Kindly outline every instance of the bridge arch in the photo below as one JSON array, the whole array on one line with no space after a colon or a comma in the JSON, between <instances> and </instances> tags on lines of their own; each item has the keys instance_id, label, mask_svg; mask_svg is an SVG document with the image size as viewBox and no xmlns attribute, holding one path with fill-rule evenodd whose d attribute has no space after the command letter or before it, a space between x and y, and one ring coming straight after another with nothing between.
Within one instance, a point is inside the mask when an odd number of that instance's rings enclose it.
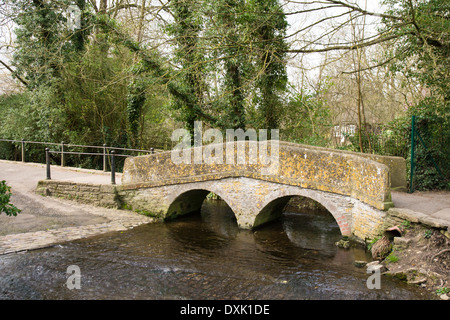
<instances>
[{"instance_id":1,"label":"bridge arch","mask_svg":"<svg viewBox=\"0 0 450 320\"><path fill-rule=\"evenodd\" d=\"M204 200L210 192L217 194L230 208L233 212L239 227L246 229L252 229L279 218L282 214L283 209L292 197L297 196L309 198L319 203L329 211L336 221L340 229L342 235L351 235L352 221L352 204L349 198L326 192L273 183L240 177L242 178L231 178L214 181L206 181L168 186L165 200L167 208L163 214L164 219L172 219L176 217L200 210Z\"/></svg>"},{"instance_id":2,"label":"bridge arch","mask_svg":"<svg viewBox=\"0 0 450 320\"><path fill-rule=\"evenodd\" d=\"M213 190L212 191L210 187L206 188L203 186L199 186L196 188L191 188L183 189L176 193L174 193L169 197L168 201L170 204L165 215L166 220L173 219L179 216L185 215L190 213L195 212L200 210L203 203L209 193L212 192L219 196L231 209L236 216L236 209L232 207L232 202L228 200L226 194L224 194L219 190Z\"/></svg>"},{"instance_id":3,"label":"bridge arch","mask_svg":"<svg viewBox=\"0 0 450 320\"><path fill-rule=\"evenodd\" d=\"M340 229L342 235L351 235L351 220L346 213L347 204L340 202L335 198L328 198L326 194L322 192L318 192L313 190L303 189L282 188L282 189L268 195L261 207L262 208L257 214L254 221L253 227L257 227L281 217L283 209L292 197L299 196L308 198L317 202L327 209L330 214L334 217Z\"/></svg>"}]
</instances>

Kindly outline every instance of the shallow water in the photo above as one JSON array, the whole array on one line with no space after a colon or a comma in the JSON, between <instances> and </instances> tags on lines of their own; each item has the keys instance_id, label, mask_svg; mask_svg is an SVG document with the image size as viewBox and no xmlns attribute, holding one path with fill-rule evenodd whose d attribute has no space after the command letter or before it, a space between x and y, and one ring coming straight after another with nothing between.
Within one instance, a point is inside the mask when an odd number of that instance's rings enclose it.
<instances>
[{"instance_id":1,"label":"shallow water","mask_svg":"<svg viewBox=\"0 0 450 320\"><path fill-rule=\"evenodd\" d=\"M431 293L381 275L381 289L368 289L366 282L369 276L364 268L358 268L353 265L354 260L371 260L363 248L339 249L334 244L340 237L339 229L331 214L315 213L284 213L282 219L255 231L239 230L230 208L220 201L205 201L201 214L192 215L168 222L144 225L124 232L117 232L70 242L50 248L22 253L0 256L0 298L5 299L265 299L359 299L432 299ZM70 265L78 265L80 272L80 289L68 289L67 282L70 275L65 272Z\"/></svg>"}]
</instances>

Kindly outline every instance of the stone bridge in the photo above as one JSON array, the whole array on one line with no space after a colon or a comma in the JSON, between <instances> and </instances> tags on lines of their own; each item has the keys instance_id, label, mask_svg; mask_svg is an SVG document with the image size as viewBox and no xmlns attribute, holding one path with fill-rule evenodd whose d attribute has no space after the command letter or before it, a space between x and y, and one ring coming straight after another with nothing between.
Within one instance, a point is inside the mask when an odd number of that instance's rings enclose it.
<instances>
[{"instance_id":1,"label":"stone bridge","mask_svg":"<svg viewBox=\"0 0 450 320\"><path fill-rule=\"evenodd\" d=\"M115 187L115 198L122 207L158 216L162 219L170 219L199 210L206 196L212 191L227 203L234 213L239 227L246 229L254 228L279 217L290 198L294 196L301 196L315 200L325 207L335 218L343 235L352 235L361 239L374 237L383 225L387 209L392 206L390 188L406 188L405 159L397 157L388 157L349 152L301 145L279 141L250 142L230 142L218 145L213 150L210 145L192 148L184 163L175 164L171 151L126 159L122 179L122 185ZM212 153L215 157L215 163L204 163L201 156ZM272 157L270 164L260 156L264 153L274 155L278 157ZM259 152L257 159L251 157L254 146ZM244 152L238 148L238 143L245 144ZM227 149L227 155L219 151Z\"/></svg>"}]
</instances>

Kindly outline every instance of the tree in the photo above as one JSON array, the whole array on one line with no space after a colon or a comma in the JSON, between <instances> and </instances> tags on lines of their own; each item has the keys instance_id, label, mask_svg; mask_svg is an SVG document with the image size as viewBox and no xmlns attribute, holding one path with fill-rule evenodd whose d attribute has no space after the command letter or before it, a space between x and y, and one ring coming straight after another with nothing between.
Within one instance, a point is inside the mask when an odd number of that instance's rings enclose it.
<instances>
[{"instance_id":1,"label":"tree","mask_svg":"<svg viewBox=\"0 0 450 320\"><path fill-rule=\"evenodd\" d=\"M280 95L286 91L287 80L286 65L286 52L288 47L284 39L286 35L287 23L286 18L277 0L253 0L247 2L247 10L252 14L249 14L247 24L249 32L250 45L256 49L251 54L255 56L256 74L256 82L255 86L259 94L254 99L263 120L262 127L268 129L274 129L279 127L279 120L278 116L282 104L280 100Z\"/></svg>"},{"instance_id":2,"label":"tree","mask_svg":"<svg viewBox=\"0 0 450 320\"><path fill-rule=\"evenodd\" d=\"M61 35L62 31L61 26L66 20L57 6L51 2L40 0L27 1L23 0L16 0L12 2L19 13L15 18L15 22L18 26L15 31L16 35L16 41L18 49L14 53L14 57L13 64L16 68L16 72L21 78L26 80L29 86L33 87L50 82L52 78L58 76L61 59L67 54L67 47L61 43Z\"/></svg>"},{"instance_id":3,"label":"tree","mask_svg":"<svg viewBox=\"0 0 450 320\"><path fill-rule=\"evenodd\" d=\"M49 1L35 0L31 3L24 0L11 0L17 13L15 17L17 40L13 63L16 73L27 83L28 93L22 96L29 100L22 109L15 112L18 118L28 110L29 116L21 127L33 129L17 132L22 139L27 131L31 131L30 140L47 141L63 141L75 144L100 145L104 143L109 145L122 147L131 146L145 148L140 143L145 139L137 133L144 131L141 126L146 108L147 94L153 99L155 95L165 95L164 91L148 73L148 68L142 66L142 59L137 59L132 37L127 37L127 42L117 34L123 35L124 26L111 17L127 7L118 2L108 8L108 1L102 0L98 9L93 2L89 3L84 0L68 1ZM80 22L72 29L68 27L68 9L75 4L80 14ZM13 129L8 135L15 135L18 130ZM150 49L147 55L159 53ZM163 108L165 106L154 106L154 109ZM157 118L148 116L147 120Z\"/></svg>"},{"instance_id":4,"label":"tree","mask_svg":"<svg viewBox=\"0 0 450 320\"><path fill-rule=\"evenodd\" d=\"M381 3L388 8L385 13L373 12L361 7L354 3L346 0L326 0L322 2L314 1L301 2L306 6L299 11L288 13L295 15L303 14L307 12L318 12L333 8L337 13L315 21L286 37L291 37L300 32L311 32L316 27L333 20L334 24L325 32L321 32L314 38L310 40L296 40L289 53L316 53L334 51L355 51L387 42L393 50L382 60L372 66L373 68L389 64L397 71L401 69L406 72L411 58L415 63L416 67L408 71L409 76L416 77L431 87L448 100L449 90L448 72L449 46L450 38L448 12L450 8L448 1L432 0L385 0ZM376 33L372 33L360 38L347 40L341 37L336 38L341 30L343 30L356 19L369 16L379 18L377 22L380 26ZM324 37L329 41L323 41Z\"/></svg>"},{"instance_id":5,"label":"tree","mask_svg":"<svg viewBox=\"0 0 450 320\"><path fill-rule=\"evenodd\" d=\"M389 6L388 14L400 17L406 22L399 28L393 21L385 18L383 20L385 26L383 30L391 30L397 37L402 39L402 41L397 41L392 48L391 55L397 57L390 68L394 71L400 71L419 80L425 86L430 89L433 96L439 95L447 103L450 99L450 74L449 70L450 62L450 21L448 15L450 8L450 3L447 1L431 0L423 1L401 0L386 0L385 4ZM414 68L406 64L411 60L414 61Z\"/></svg>"},{"instance_id":6,"label":"tree","mask_svg":"<svg viewBox=\"0 0 450 320\"><path fill-rule=\"evenodd\" d=\"M171 74L171 78L177 82L177 90L170 89L173 95L175 108L181 112L182 120L193 132L193 120L202 120L213 126L224 128L244 128L250 126L269 128L279 128L276 114L280 111L282 103L280 96L286 89L287 82L285 52L287 45L284 39L287 23L278 1L261 1L221 0L213 3L188 0L171 1L170 10L174 20L166 28L175 46L174 54L176 69ZM257 115L257 120L251 118L248 114ZM214 85L207 85L214 81Z\"/></svg>"},{"instance_id":7,"label":"tree","mask_svg":"<svg viewBox=\"0 0 450 320\"><path fill-rule=\"evenodd\" d=\"M200 34L203 24L201 6L202 2L191 0L176 0L171 3L170 8L174 21L167 26L167 31L173 38L175 49L175 62L178 66L177 82L179 83L179 89L178 93L183 93L174 97L174 107L181 111L181 119L193 135L194 130L194 120L204 120L199 118L203 113L201 111L204 104L205 88L206 90L204 75L205 64L204 63L204 53L200 46Z\"/></svg>"},{"instance_id":8,"label":"tree","mask_svg":"<svg viewBox=\"0 0 450 320\"><path fill-rule=\"evenodd\" d=\"M216 100L213 104L215 110L223 110L218 113L222 115L218 121L218 127L238 129L246 127L245 96L245 90L248 85L245 72L248 68L247 61L248 61L247 50L239 44L243 41L243 22L241 17L244 12L244 1L238 0L220 0L210 4L211 15L208 34L211 38L212 54L212 58L216 63L211 64L216 68L216 78L220 77L218 71L223 68L223 75L222 79L221 90L216 93Z\"/></svg>"},{"instance_id":9,"label":"tree","mask_svg":"<svg viewBox=\"0 0 450 320\"><path fill-rule=\"evenodd\" d=\"M284 108L282 115L280 118L281 138L284 140L305 144L325 147L329 145L329 139L331 118L329 106L325 98L326 93L329 90L330 84L325 83L320 87L319 91L311 92L305 89L298 92L293 93L287 104Z\"/></svg>"},{"instance_id":10,"label":"tree","mask_svg":"<svg viewBox=\"0 0 450 320\"><path fill-rule=\"evenodd\" d=\"M439 188L449 188L450 170L450 123L449 118L450 108L450 22L448 14L450 10L450 3L446 1L429 0L425 1L394 1L390 0L385 2L389 7L389 14L408 18L408 24L394 30L394 33L402 37L402 41L398 41L389 54L396 57L390 67L392 73L401 72L407 77L415 79L421 84L425 93L425 98L417 104L408 108L407 117L410 118L414 114L417 118L417 129L421 137L417 142L416 189ZM392 21L384 19L385 28L394 28Z\"/></svg>"}]
</instances>

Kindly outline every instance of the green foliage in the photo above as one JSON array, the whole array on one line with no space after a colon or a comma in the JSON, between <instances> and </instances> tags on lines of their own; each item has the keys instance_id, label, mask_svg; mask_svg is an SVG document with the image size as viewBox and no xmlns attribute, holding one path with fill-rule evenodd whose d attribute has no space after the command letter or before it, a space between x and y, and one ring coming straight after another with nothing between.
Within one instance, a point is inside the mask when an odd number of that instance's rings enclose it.
<instances>
[{"instance_id":1,"label":"green foliage","mask_svg":"<svg viewBox=\"0 0 450 320\"><path fill-rule=\"evenodd\" d=\"M205 69L204 58L205 54L201 47L199 34L202 29L203 22L202 17L202 2L183 0L171 1L171 6L174 22L167 26L166 31L173 37L175 46L175 61L180 67L177 77L177 81L179 85L179 94L173 96L173 107L180 112L180 120L184 122L188 129L193 133L193 129L194 121L198 119L201 114L203 99L206 87L205 86L204 67Z\"/></svg>"},{"instance_id":2,"label":"green foliage","mask_svg":"<svg viewBox=\"0 0 450 320\"><path fill-rule=\"evenodd\" d=\"M445 189L450 188L450 125L449 120L450 106L449 102L450 90L448 78L450 62L450 22L447 16L450 9L449 1L429 0L416 2L405 0L387 0L382 2L388 9L385 14L401 18L400 20L387 17L383 19L384 25L381 29L401 38L391 46L386 58L392 60L389 67L392 77L397 73L402 73L405 78L420 83L425 96L418 104L409 106L404 115L382 126L381 133L365 135L361 137L364 150L369 150L369 145L372 153L404 157L407 161L407 169L408 181L410 176L411 134L411 117L416 115L416 129L419 133L426 147L426 149L419 138L415 142L415 157L414 188L418 190ZM351 145L346 148L359 152L359 135L350 137ZM441 172L437 171L436 164Z\"/></svg>"},{"instance_id":3,"label":"green foliage","mask_svg":"<svg viewBox=\"0 0 450 320\"><path fill-rule=\"evenodd\" d=\"M449 1L434 0L420 1L414 2L406 0L387 0L383 2L388 8L388 14L404 17L409 22L398 25L397 21L386 19L384 21L387 29L392 29L392 31L402 37L403 41L397 42L395 46L392 46L393 54L399 57L391 67L392 71L400 71L405 73L409 77L415 78L432 90L433 95L442 96L447 102L450 97L450 90L448 77L450 62L450 22L448 18L448 13L450 9L450 5ZM412 58L415 64L410 64Z\"/></svg>"},{"instance_id":4,"label":"green foliage","mask_svg":"<svg viewBox=\"0 0 450 320\"><path fill-rule=\"evenodd\" d=\"M448 187L448 182L450 178L450 120L448 116L450 109L450 101L446 102L445 108L440 108L438 99L434 97L430 97L421 101L418 105L413 107L408 110L408 115L416 115L416 129L422 139L417 138L415 151L416 159L416 166L414 182L414 186L416 190L444 189ZM441 172L434 166L436 164ZM422 144L422 140L426 147Z\"/></svg>"},{"instance_id":5,"label":"green foliage","mask_svg":"<svg viewBox=\"0 0 450 320\"><path fill-rule=\"evenodd\" d=\"M399 260L398 256L395 255L393 250L386 258L386 260L390 263L394 263L398 261Z\"/></svg>"},{"instance_id":6,"label":"green foliage","mask_svg":"<svg viewBox=\"0 0 450 320\"><path fill-rule=\"evenodd\" d=\"M246 119L245 102L246 90L249 84L247 78L250 74L251 67L247 49L243 46L237 45L245 40L245 24L242 16L245 11L245 5L244 1L238 0L220 0L209 4L211 8L207 10L211 16L212 22L206 26L206 32L212 38L211 45L216 48L211 55L213 59L219 59L214 63L210 64L212 68L219 68L224 70L224 75L220 84L221 88L216 87L214 93L217 97L213 103L213 111L222 115L218 119L217 126L224 128L245 128L247 124ZM220 112L220 110L229 110L229 112ZM222 37L216 37L219 33Z\"/></svg>"},{"instance_id":7,"label":"green foliage","mask_svg":"<svg viewBox=\"0 0 450 320\"><path fill-rule=\"evenodd\" d=\"M15 42L17 47L14 53L13 60L13 64L16 68L16 73L20 75L28 81L29 88L34 88L47 84L51 85L54 79L60 77L60 72L63 67L64 62L73 59L75 51L79 51L89 29L83 22L84 30L71 31L67 27L67 21L65 10L73 2L68 0L64 0L56 2L52 1L44 1L38 0L34 1L18 0L13 0L12 3L15 9L19 14L16 15L14 21L18 26L15 30L16 38ZM80 3L84 2L79 0Z\"/></svg>"},{"instance_id":8,"label":"green foliage","mask_svg":"<svg viewBox=\"0 0 450 320\"><path fill-rule=\"evenodd\" d=\"M433 233L434 232L430 229L428 229L424 231L424 238L427 239L431 238L431 237Z\"/></svg>"},{"instance_id":9,"label":"green foliage","mask_svg":"<svg viewBox=\"0 0 450 320\"><path fill-rule=\"evenodd\" d=\"M255 55L255 63L257 75L255 87L259 95L255 95L253 100L256 107L261 114L263 120L262 127L266 129L278 129L280 121L279 116L282 104L279 97L286 91L287 82L286 61L286 51L288 46L285 40L286 31L288 26L286 18L277 0L252 0L246 2L248 12L253 13L246 17L249 32L248 37L252 39L251 46L256 50L251 54Z\"/></svg>"},{"instance_id":10,"label":"green foliage","mask_svg":"<svg viewBox=\"0 0 450 320\"><path fill-rule=\"evenodd\" d=\"M22 211L13 205L10 203L11 191L10 193L11 188L7 185L5 181L3 180L4 181L0 181L0 215L3 211L6 215L11 216L18 216L16 215Z\"/></svg>"},{"instance_id":11,"label":"green foliage","mask_svg":"<svg viewBox=\"0 0 450 320\"><path fill-rule=\"evenodd\" d=\"M212 192L211 192L207 194L206 199L209 200L220 200L220 197L216 194Z\"/></svg>"},{"instance_id":12,"label":"green foliage","mask_svg":"<svg viewBox=\"0 0 450 320\"><path fill-rule=\"evenodd\" d=\"M40 141L50 141L61 142L62 136L64 129L63 119L65 119L64 115L54 102L54 87L44 86L42 87L37 87L32 91L5 96L0 97L0 136L5 139ZM26 149L27 161L43 162L45 157L42 146L27 144ZM0 148L0 156L4 159L11 159L12 154L14 159L20 159L20 144L14 145L2 143L7 152L3 153Z\"/></svg>"},{"instance_id":13,"label":"green foliage","mask_svg":"<svg viewBox=\"0 0 450 320\"><path fill-rule=\"evenodd\" d=\"M401 226L407 229L410 229L411 227L411 222L408 220L404 220L401 225L403 225Z\"/></svg>"},{"instance_id":14,"label":"green foliage","mask_svg":"<svg viewBox=\"0 0 450 320\"><path fill-rule=\"evenodd\" d=\"M448 112L439 108L435 97L429 97L424 99L416 105L411 107L406 111L405 116L397 118L385 126L383 130L385 136L374 136L372 145L377 146L376 142L383 139L383 145L378 149L374 149L375 153L387 155L401 156L406 158L408 182L410 178L411 146L411 119L412 115L416 115L416 133L420 134L421 139L416 136L415 148L414 190L449 189L450 165L450 125L448 116Z\"/></svg>"},{"instance_id":15,"label":"green foliage","mask_svg":"<svg viewBox=\"0 0 450 320\"><path fill-rule=\"evenodd\" d=\"M173 60L163 62L158 51L148 49L133 39L109 12L96 11L86 0L37 1L11 0L18 14L15 19L17 42L13 64L18 74L28 82L28 92L19 95L23 106L16 110L8 102L1 121L7 124L0 129L2 137L8 138L90 145L106 144L110 146L143 148L154 140L148 135L156 132L166 132L174 121L180 121L192 130L194 120L201 120L212 126L227 128L252 127L278 128L279 121L276 115L281 112L283 103L280 99L285 90L287 80L285 54L287 47L284 38L287 26L286 19L277 0L263 1L221 0L216 2L185 0L173 1L168 5L174 19L163 29L171 37L174 50ZM67 29L67 7L75 3L81 11L81 28ZM43 156L41 150L34 151L32 146L27 146L27 156L38 161ZM158 143L166 145L170 134L158 139ZM215 88L208 85L216 80ZM166 130L161 130L161 124L165 125Z\"/></svg>"},{"instance_id":16,"label":"green foliage","mask_svg":"<svg viewBox=\"0 0 450 320\"><path fill-rule=\"evenodd\" d=\"M285 53L287 46L284 39L287 23L281 8L276 0L266 1L219 0L214 2L186 0L170 2L174 20L165 30L171 36L175 49L175 62L179 68L175 72L178 91L172 92L173 106L180 114L180 118L192 132L194 120L203 120L211 126L218 126L224 128L243 128L247 127L278 128L279 120L276 115L281 111L283 105L280 97L284 92L287 84ZM209 88L207 83L215 83L214 87Z\"/></svg>"},{"instance_id":17,"label":"green foliage","mask_svg":"<svg viewBox=\"0 0 450 320\"><path fill-rule=\"evenodd\" d=\"M381 134L370 134L369 136L372 149L372 153L384 155L397 156L406 158L407 172L407 179L410 180L411 146L411 121L412 115L416 115L416 133L420 134L420 138L416 136L415 145L415 152L414 189L418 190L449 189L450 169L450 121L448 115L450 111L448 101L445 108L439 106L439 98L433 97L427 97L416 105L409 107L404 116L395 119L381 127ZM351 144L346 148L354 151L359 151L359 139L357 134L349 138ZM365 134L362 138L364 149L368 151L369 141Z\"/></svg>"},{"instance_id":18,"label":"green foliage","mask_svg":"<svg viewBox=\"0 0 450 320\"><path fill-rule=\"evenodd\" d=\"M138 147L144 149L166 145L170 136L160 139L161 134L156 138L147 135L162 131L160 127L167 109L167 93L149 72L150 66L154 68L160 66L154 63L157 59L135 59L134 53L140 49L139 45L120 33L121 26L111 18L101 14L96 14L85 0L75 1L82 13L81 29L69 30L66 23L66 8L72 1L51 2L38 0L31 3L23 0L14 0L13 4L19 14L15 20L18 26L16 30L17 44L13 63L18 73L29 82L28 91L0 98L0 137L9 139L51 142L91 145L103 145L122 147ZM43 162L44 154L41 146L26 144L27 161ZM68 166L73 161L82 162L89 167L100 167L102 162L100 158L83 157L83 160L74 156L68 158ZM0 155L4 158L17 157L17 146L6 146L3 142L0 146ZM150 50L147 57L156 52Z\"/></svg>"},{"instance_id":19,"label":"green foliage","mask_svg":"<svg viewBox=\"0 0 450 320\"><path fill-rule=\"evenodd\" d=\"M415 188L419 190L448 188L450 175L450 125L448 115L450 111L450 90L448 78L450 62L450 21L448 17L450 6L449 1L431 0L414 2L403 0L390 0L384 2L390 8L387 13L408 18L408 22L394 28L394 22L385 19L386 28L392 28L403 40L396 43L392 48L391 56L397 56L396 62L392 64L390 68L392 72L401 72L407 76L420 82L428 91L428 96L418 104L409 108L406 117L397 121L397 126L410 131L412 126L405 125L413 114L417 117L417 129L423 140L428 150L427 151L418 139L416 143L417 147L416 152L417 160L415 175ZM433 159L441 169L442 175L434 168Z\"/></svg>"},{"instance_id":20,"label":"green foliage","mask_svg":"<svg viewBox=\"0 0 450 320\"><path fill-rule=\"evenodd\" d=\"M105 143L109 145L122 147L127 145L127 131L126 102L124 98L126 96L128 83L126 77L128 73L126 66L130 63L132 58L126 51L112 50L110 54L106 55L104 46L109 44L94 42L86 45L86 53L77 61L66 63L62 75L62 79L58 83L60 98L64 103L60 106L67 119L65 126L67 138L63 141L73 141L81 144L94 145L101 145Z\"/></svg>"},{"instance_id":21,"label":"green foliage","mask_svg":"<svg viewBox=\"0 0 450 320\"><path fill-rule=\"evenodd\" d=\"M450 288L444 287L436 289L436 291L435 291L437 295L441 295L450 293Z\"/></svg>"},{"instance_id":22,"label":"green foliage","mask_svg":"<svg viewBox=\"0 0 450 320\"><path fill-rule=\"evenodd\" d=\"M381 237L376 237L370 241L367 245L367 250L370 251L371 251L372 247Z\"/></svg>"},{"instance_id":23,"label":"green foliage","mask_svg":"<svg viewBox=\"0 0 450 320\"><path fill-rule=\"evenodd\" d=\"M331 116L329 107L322 96L330 87L327 85L319 92L311 93L303 90L292 98L285 107L281 116L281 133L282 139L298 143L320 146L327 146L329 143Z\"/></svg>"}]
</instances>

